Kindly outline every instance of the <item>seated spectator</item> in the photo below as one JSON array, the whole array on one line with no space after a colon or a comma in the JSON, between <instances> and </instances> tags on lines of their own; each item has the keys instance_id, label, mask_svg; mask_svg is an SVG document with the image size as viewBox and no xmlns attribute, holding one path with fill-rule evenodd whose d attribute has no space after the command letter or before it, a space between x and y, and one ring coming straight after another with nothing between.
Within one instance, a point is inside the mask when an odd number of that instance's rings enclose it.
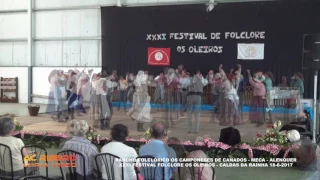
<instances>
[{"instance_id":1,"label":"seated spectator","mask_svg":"<svg viewBox=\"0 0 320 180\"><path fill-rule=\"evenodd\" d=\"M134 160L137 156L135 149L124 144L123 143L128 135L129 134L128 129L125 125L121 124L117 124L112 127L111 132L112 142L109 143L103 146L102 150L101 148L101 153L109 153L119 157L122 159L132 159ZM130 167L124 167L124 179L127 180L136 180L136 173L134 167L134 166ZM120 170L119 166L114 168L115 172L115 179L122 179L121 172L118 170ZM102 172L102 178L104 179L108 179L106 172Z\"/></svg>"},{"instance_id":2,"label":"seated spectator","mask_svg":"<svg viewBox=\"0 0 320 180\"><path fill-rule=\"evenodd\" d=\"M163 140L165 137L165 124L161 121L154 123L151 128L151 135L154 140L153 140L147 144L141 147L139 152L140 156L152 156L158 158L169 158L170 160L174 158L175 159L176 158L176 154L173 149L165 144L164 144ZM157 168L156 175L156 180L160 180L165 179L163 180L168 180L172 177L173 173L177 172L177 168L175 167L164 167L165 173L164 172L165 176L163 179L162 168ZM176 163L172 161L171 161L167 163Z\"/></svg>"},{"instance_id":3,"label":"seated spectator","mask_svg":"<svg viewBox=\"0 0 320 180\"><path fill-rule=\"evenodd\" d=\"M15 125L14 120L10 117L1 117L0 120L0 143L6 145L10 147L12 153L12 157L9 156L8 152L5 154L3 154L5 159L2 163L4 163L0 169L1 171L5 171L4 174L8 175L6 176L11 176L11 170L14 172L14 177L20 177L25 175L24 171L23 162L22 160L25 155L28 155L27 151L22 152L25 154L21 155L21 149L25 146L22 140L18 138L11 136L15 129ZM11 168L10 159L11 157L12 161L13 169L12 169ZM1 152L5 153L1 146L0 151Z\"/></svg>"},{"instance_id":4,"label":"seated spectator","mask_svg":"<svg viewBox=\"0 0 320 180\"><path fill-rule=\"evenodd\" d=\"M195 177L192 177L190 170L187 171L185 175L185 180L199 179L204 180L214 180L215 178L213 170L215 170L210 167L198 167L194 169L194 173L193 171ZM201 150L196 150L198 151L193 151L187 155L187 158L208 158L205 153ZM201 177L197 177L200 175L201 175Z\"/></svg>"},{"instance_id":5,"label":"seated spectator","mask_svg":"<svg viewBox=\"0 0 320 180\"><path fill-rule=\"evenodd\" d=\"M95 156L99 153L96 147L88 140L86 138L87 133L89 129L89 126L85 120L81 120L81 121L75 123L74 126L74 136L63 145L65 146L61 149L64 150L72 150L81 153L84 157L85 158L86 178L88 180L94 179L94 175L95 160ZM84 174L82 161L77 161L77 175L78 175L77 179L83 179Z\"/></svg>"},{"instance_id":6,"label":"seated spectator","mask_svg":"<svg viewBox=\"0 0 320 180\"><path fill-rule=\"evenodd\" d=\"M318 180L320 177L319 173L316 171L318 171L317 164L317 148L319 147L310 140L304 140L301 142L301 146L294 152L294 156L296 157L297 161L298 164L301 169L305 171L305 173L301 180L313 180L317 179Z\"/></svg>"},{"instance_id":7,"label":"seated spectator","mask_svg":"<svg viewBox=\"0 0 320 180\"><path fill-rule=\"evenodd\" d=\"M174 179L177 180L191 180L195 179L208 180L214 180L215 178L215 174L214 169L213 169L209 167L197 167L193 170L190 169L190 167L180 167L179 172L174 174ZM180 140L174 137L172 137L168 139L168 146L172 147L175 151L178 159L183 158L208 158L204 152L200 150L194 151L190 153L189 153L185 150L184 146Z\"/></svg>"}]
</instances>

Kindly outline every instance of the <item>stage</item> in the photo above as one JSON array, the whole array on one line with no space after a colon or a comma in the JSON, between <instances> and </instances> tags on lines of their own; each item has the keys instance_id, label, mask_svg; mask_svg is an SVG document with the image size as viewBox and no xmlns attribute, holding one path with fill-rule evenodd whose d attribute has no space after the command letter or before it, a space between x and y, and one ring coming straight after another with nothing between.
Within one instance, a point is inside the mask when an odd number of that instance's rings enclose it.
<instances>
[{"instance_id":1,"label":"stage","mask_svg":"<svg viewBox=\"0 0 320 180\"><path fill-rule=\"evenodd\" d=\"M65 133L67 122L57 122L52 120L50 115L44 113L46 109L46 105L40 105L40 111L38 117L33 117L29 116L28 109L28 104L16 104L0 103L0 114L11 113L18 115L17 119L24 127L24 131L42 132ZM220 130L224 126L219 126L219 124L210 122L211 111L201 111L200 125L200 129L198 134L191 134L187 133L188 129L187 124L187 119L185 118L179 119L174 129L171 129L170 132L169 137L176 137L184 141L190 140L191 142L195 141L198 136L207 136L218 142L220 134ZM118 123L121 123L129 127L129 136L133 138L140 138L143 136L143 132L137 132L137 127L136 123L129 119L125 112L122 110L118 111L114 107L114 114L111 122L111 126ZM255 124L251 124L248 120L248 113L243 113L244 119L246 123L238 127L242 137L242 141L252 142L256 136L257 132L265 132L266 127L255 127ZM155 120L160 120L162 112L157 112L154 108L151 113ZM93 124L89 119L89 114L82 116L77 116L76 119L83 120L87 120L89 124ZM98 130L101 137L105 136L110 137L110 130L103 130L105 131ZM145 123L144 127L146 130L149 125Z\"/></svg>"}]
</instances>

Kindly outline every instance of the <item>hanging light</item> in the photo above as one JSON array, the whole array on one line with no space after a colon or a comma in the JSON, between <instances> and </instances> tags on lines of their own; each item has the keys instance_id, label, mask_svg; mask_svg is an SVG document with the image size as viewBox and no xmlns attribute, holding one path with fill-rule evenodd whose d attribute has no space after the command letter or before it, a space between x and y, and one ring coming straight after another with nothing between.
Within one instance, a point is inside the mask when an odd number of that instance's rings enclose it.
<instances>
[{"instance_id":1,"label":"hanging light","mask_svg":"<svg viewBox=\"0 0 320 180\"><path fill-rule=\"evenodd\" d=\"M206 11L208 12L211 12L214 8L216 4L215 1L216 0L209 0L209 2L210 3L206 4L206 9L207 7Z\"/></svg>"}]
</instances>

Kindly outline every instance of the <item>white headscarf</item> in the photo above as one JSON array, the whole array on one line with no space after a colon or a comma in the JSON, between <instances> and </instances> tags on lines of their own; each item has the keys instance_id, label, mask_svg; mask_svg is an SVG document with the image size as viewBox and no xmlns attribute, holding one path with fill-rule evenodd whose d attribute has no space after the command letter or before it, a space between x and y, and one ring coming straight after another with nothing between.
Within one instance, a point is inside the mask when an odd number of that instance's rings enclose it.
<instances>
[{"instance_id":1,"label":"white headscarf","mask_svg":"<svg viewBox=\"0 0 320 180\"><path fill-rule=\"evenodd\" d=\"M143 81L147 81L145 79L144 71L140 71L142 70L138 71L137 75L134 81L134 85L139 88L143 83Z\"/></svg>"},{"instance_id":2,"label":"white headscarf","mask_svg":"<svg viewBox=\"0 0 320 180\"><path fill-rule=\"evenodd\" d=\"M170 68L168 71L167 78L168 81L167 82L169 86L175 77L175 73L174 69Z\"/></svg>"}]
</instances>

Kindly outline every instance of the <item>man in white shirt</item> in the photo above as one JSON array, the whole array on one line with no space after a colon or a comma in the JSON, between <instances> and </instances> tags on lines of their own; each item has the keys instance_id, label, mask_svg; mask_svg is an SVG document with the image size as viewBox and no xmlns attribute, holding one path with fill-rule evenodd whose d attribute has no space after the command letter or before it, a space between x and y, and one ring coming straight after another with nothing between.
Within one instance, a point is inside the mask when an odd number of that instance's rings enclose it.
<instances>
[{"instance_id":1,"label":"man in white shirt","mask_svg":"<svg viewBox=\"0 0 320 180\"><path fill-rule=\"evenodd\" d=\"M188 116L188 125L189 129L188 133L192 133L192 132L197 134L199 131L200 112L201 110L201 103L203 91L204 85L205 87L208 83L208 80L203 77L200 71L196 71L198 72L192 77L191 83L189 87L189 91L187 96ZM192 125L192 117L193 113L195 117L195 126Z\"/></svg>"},{"instance_id":2,"label":"man in white shirt","mask_svg":"<svg viewBox=\"0 0 320 180\"><path fill-rule=\"evenodd\" d=\"M136 173L134 168L134 164L133 159L137 158L137 154L135 150L131 147L128 146L124 144L123 143L128 135L129 134L128 129L125 125L121 124L117 124L112 127L111 134L112 140L113 141L103 146L102 150L101 148L101 153L107 153L112 154L119 157L125 161L127 163L128 160L132 160L132 166L127 167L129 166L124 167L124 178L122 178L121 170L119 167L119 162L115 161L114 167L113 167L115 175L115 179L136 180ZM108 177L107 173L103 167L102 170L102 178L104 179L108 179Z\"/></svg>"}]
</instances>

